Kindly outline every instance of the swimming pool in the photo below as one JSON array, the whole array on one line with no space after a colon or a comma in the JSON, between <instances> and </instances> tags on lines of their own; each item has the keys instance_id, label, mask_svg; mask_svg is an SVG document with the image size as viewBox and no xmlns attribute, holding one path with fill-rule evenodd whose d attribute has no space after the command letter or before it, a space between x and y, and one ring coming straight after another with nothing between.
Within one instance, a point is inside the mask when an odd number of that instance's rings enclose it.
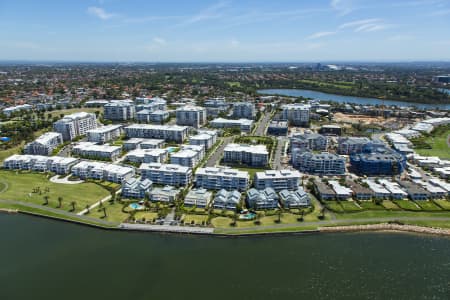
<instances>
[{"instance_id":1,"label":"swimming pool","mask_svg":"<svg viewBox=\"0 0 450 300\"><path fill-rule=\"evenodd\" d=\"M128 206L134 210L140 210L144 209L144 206L142 205L137 204L139 203L132 203Z\"/></svg>"},{"instance_id":2,"label":"swimming pool","mask_svg":"<svg viewBox=\"0 0 450 300\"><path fill-rule=\"evenodd\" d=\"M178 149L178 147L168 147L167 150L169 153L172 153L177 151Z\"/></svg>"},{"instance_id":3,"label":"swimming pool","mask_svg":"<svg viewBox=\"0 0 450 300\"><path fill-rule=\"evenodd\" d=\"M244 220L251 220L255 218L256 216L256 214L254 213L249 212L249 213L244 214L239 216L239 219Z\"/></svg>"}]
</instances>

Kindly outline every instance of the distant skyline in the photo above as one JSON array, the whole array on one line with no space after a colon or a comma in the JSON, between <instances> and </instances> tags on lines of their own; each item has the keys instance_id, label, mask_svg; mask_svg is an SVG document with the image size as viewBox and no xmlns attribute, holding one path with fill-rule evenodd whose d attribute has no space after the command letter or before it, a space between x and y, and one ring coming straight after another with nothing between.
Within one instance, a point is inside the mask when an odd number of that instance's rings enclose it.
<instances>
[{"instance_id":1,"label":"distant skyline","mask_svg":"<svg viewBox=\"0 0 450 300\"><path fill-rule=\"evenodd\" d=\"M154 1L136 0L86 0L72 1L50 0L0 0L0 60L75 61L98 62L272 62L359 61L450 61L450 0L320 0L314 1L292 0L265 1L225 0Z\"/></svg>"}]
</instances>

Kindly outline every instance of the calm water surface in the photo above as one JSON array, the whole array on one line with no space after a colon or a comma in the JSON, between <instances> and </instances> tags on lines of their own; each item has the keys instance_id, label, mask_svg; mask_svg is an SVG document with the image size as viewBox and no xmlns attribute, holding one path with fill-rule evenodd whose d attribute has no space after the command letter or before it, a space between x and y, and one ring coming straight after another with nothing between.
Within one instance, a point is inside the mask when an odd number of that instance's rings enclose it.
<instances>
[{"instance_id":1,"label":"calm water surface","mask_svg":"<svg viewBox=\"0 0 450 300\"><path fill-rule=\"evenodd\" d=\"M339 234L311 235L258 238L220 238L129 232L106 231L60 222L21 215L0 214L0 253L2 260L0 267L0 300L17 299L360 299L450 299L450 239L406 234Z\"/></svg>"},{"instance_id":2,"label":"calm water surface","mask_svg":"<svg viewBox=\"0 0 450 300\"><path fill-rule=\"evenodd\" d=\"M349 96L344 96L340 95L332 94L309 90L297 89L264 89L257 92L261 94L274 95L280 95L294 97L303 97L316 99L326 101L331 101L341 103L352 103L364 105L371 105L382 104L383 102L382 100L375 98L369 98ZM450 110L450 104L431 104L419 103L405 102L385 99L384 103L385 105L408 106L413 106L424 109L433 109L437 108L441 109Z\"/></svg>"}]
</instances>

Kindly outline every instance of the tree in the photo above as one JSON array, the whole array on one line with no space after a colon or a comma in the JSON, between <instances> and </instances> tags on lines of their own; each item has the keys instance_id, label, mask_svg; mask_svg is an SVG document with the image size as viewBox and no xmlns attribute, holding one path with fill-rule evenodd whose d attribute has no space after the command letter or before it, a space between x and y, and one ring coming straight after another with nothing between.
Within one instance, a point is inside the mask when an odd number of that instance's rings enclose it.
<instances>
[{"instance_id":1,"label":"tree","mask_svg":"<svg viewBox=\"0 0 450 300\"><path fill-rule=\"evenodd\" d=\"M49 203L49 196L47 195L45 196L44 197L44 204L42 205L48 205Z\"/></svg>"},{"instance_id":2,"label":"tree","mask_svg":"<svg viewBox=\"0 0 450 300\"><path fill-rule=\"evenodd\" d=\"M300 222L303 222L304 218L304 212L303 208L300 212L300 216L297 220Z\"/></svg>"},{"instance_id":3,"label":"tree","mask_svg":"<svg viewBox=\"0 0 450 300\"><path fill-rule=\"evenodd\" d=\"M86 210L86 214L89 214L90 212L89 206L87 203L85 208Z\"/></svg>"},{"instance_id":4,"label":"tree","mask_svg":"<svg viewBox=\"0 0 450 300\"><path fill-rule=\"evenodd\" d=\"M106 208L107 207L103 207L103 217L101 218L106 218L107 217Z\"/></svg>"},{"instance_id":5,"label":"tree","mask_svg":"<svg viewBox=\"0 0 450 300\"><path fill-rule=\"evenodd\" d=\"M72 201L71 204L72 207L71 212L75 211L76 207L76 202L74 201Z\"/></svg>"},{"instance_id":6,"label":"tree","mask_svg":"<svg viewBox=\"0 0 450 300\"><path fill-rule=\"evenodd\" d=\"M62 206L63 197L59 196L58 199L58 207L56 208L61 208Z\"/></svg>"}]
</instances>

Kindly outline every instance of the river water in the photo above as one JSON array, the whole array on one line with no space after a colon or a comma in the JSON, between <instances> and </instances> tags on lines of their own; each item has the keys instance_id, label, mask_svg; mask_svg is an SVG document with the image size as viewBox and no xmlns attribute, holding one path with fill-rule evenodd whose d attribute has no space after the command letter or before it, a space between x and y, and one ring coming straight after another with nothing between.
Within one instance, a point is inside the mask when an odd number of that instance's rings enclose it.
<instances>
[{"instance_id":1,"label":"river water","mask_svg":"<svg viewBox=\"0 0 450 300\"><path fill-rule=\"evenodd\" d=\"M450 239L406 234L366 233L305 235L267 237L225 238L159 234L144 232L129 232L109 231L29 216L0 214L1 254L0 277L0 299L200 299L420 299L450 299Z\"/></svg>"},{"instance_id":2,"label":"river water","mask_svg":"<svg viewBox=\"0 0 450 300\"><path fill-rule=\"evenodd\" d=\"M375 98L369 98L349 96L344 96L340 95L332 94L309 90L297 89L265 89L261 90L257 90L259 94L272 95L278 95L294 97L303 97L316 99L326 101L331 101L341 103L351 103L365 105L370 105L383 104L382 100ZM429 104L421 103L405 102L385 99L384 105L409 106L417 107L423 109L434 109L438 108L444 110L450 110L450 104Z\"/></svg>"}]
</instances>

